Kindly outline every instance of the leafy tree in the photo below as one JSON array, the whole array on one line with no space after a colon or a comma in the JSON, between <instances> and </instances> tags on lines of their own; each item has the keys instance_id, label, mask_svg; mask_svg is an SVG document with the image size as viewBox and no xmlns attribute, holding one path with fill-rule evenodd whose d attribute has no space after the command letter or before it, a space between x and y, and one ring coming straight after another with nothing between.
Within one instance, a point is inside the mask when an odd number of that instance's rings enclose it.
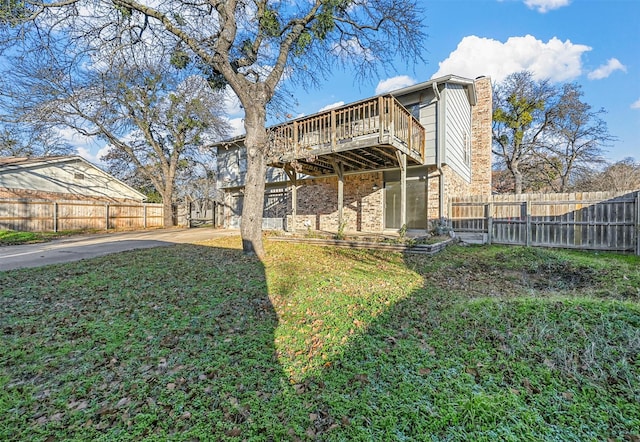
<instances>
[{"instance_id":1,"label":"leafy tree","mask_svg":"<svg viewBox=\"0 0 640 442\"><path fill-rule=\"evenodd\" d=\"M604 163L603 154L603 147L614 138L609 134L606 122L600 117L606 113L603 109L593 111L590 105L582 101L583 93L579 85L573 83L562 85L562 92L556 105L554 113L543 148L536 152L536 156L545 165L554 172L548 183L555 192L565 192L569 189L571 180L580 169L588 169L598 164Z\"/></svg>"},{"instance_id":2,"label":"leafy tree","mask_svg":"<svg viewBox=\"0 0 640 442\"><path fill-rule=\"evenodd\" d=\"M398 57L408 61L421 59L424 39L420 8L415 0L316 0L296 2L261 0L213 0L206 2L193 2L173 0L152 3L133 0L70 0L50 3L31 0L23 0L29 12L16 32L25 35L31 30L54 29L57 33L28 33L32 36L65 34L78 48L95 50L103 53L128 51L145 52L182 68L197 65L212 85L228 84L236 94L245 111L247 170L241 230L245 252L264 255L261 230L266 168L272 153L266 130L267 106L272 99L283 76L306 85L316 84L329 70L338 65L355 67L357 80L369 77L378 68L394 67Z\"/></svg>"},{"instance_id":3,"label":"leafy tree","mask_svg":"<svg viewBox=\"0 0 640 442\"><path fill-rule=\"evenodd\" d=\"M553 190L550 184L558 181L558 175L556 170L559 160L556 158L548 158L544 157L544 153L540 152L528 157L520 163L519 168L523 178L522 185L522 191L526 193L537 192L549 192ZM492 185L493 191L501 194L514 193L515 185L513 175L509 170L498 168L493 171L492 176Z\"/></svg>"},{"instance_id":4,"label":"leafy tree","mask_svg":"<svg viewBox=\"0 0 640 442\"><path fill-rule=\"evenodd\" d=\"M512 74L494 88L493 145L498 165L506 168L512 174L515 193L545 190L559 192L567 191L573 178L581 170L602 162L603 147L615 138L608 133L606 122L602 118L604 110L595 111L582 100L583 93L579 85L572 83L555 86L548 80L535 80L530 72L525 71Z\"/></svg>"},{"instance_id":5,"label":"leafy tree","mask_svg":"<svg viewBox=\"0 0 640 442\"><path fill-rule=\"evenodd\" d=\"M493 152L496 157L498 164L504 166L512 174L514 182L514 190L516 194L522 193L524 180L523 176L522 165L530 160L535 150L540 147L546 131L551 123L555 110L552 100L556 92L548 80L535 81L531 72L523 71L511 74L502 83L495 86L493 93Z\"/></svg>"},{"instance_id":6,"label":"leafy tree","mask_svg":"<svg viewBox=\"0 0 640 442\"><path fill-rule=\"evenodd\" d=\"M523 174L523 192L549 192L554 191L553 185L559 180L559 175L558 170L561 166L560 160L556 156L550 155L544 151L538 150L520 166Z\"/></svg>"},{"instance_id":7,"label":"leafy tree","mask_svg":"<svg viewBox=\"0 0 640 442\"><path fill-rule=\"evenodd\" d=\"M20 23L28 16L30 12L25 3L19 0L2 0L2 3L0 7L0 25L13 26Z\"/></svg>"}]
</instances>

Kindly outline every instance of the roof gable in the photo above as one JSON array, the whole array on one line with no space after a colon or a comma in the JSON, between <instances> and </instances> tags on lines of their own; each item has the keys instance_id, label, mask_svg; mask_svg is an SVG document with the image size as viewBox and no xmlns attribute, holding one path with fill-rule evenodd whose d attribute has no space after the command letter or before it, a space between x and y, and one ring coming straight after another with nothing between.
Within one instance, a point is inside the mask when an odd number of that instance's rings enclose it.
<instances>
[{"instance_id":1,"label":"roof gable","mask_svg":"<svg viewBox=\"0 0 640 442\"><path fill-rule=\"evenodd\" d=\"M50 166L59 166L63 168L67 165L78 163L88 170L90 170L95 176L100 178L102 184L107 189L114 192L123 193L122 196L128 199L145 200L146 196L120 180L104 171L99 167L79 156L75 155L65 156L35 157L30 158L24 157L6 157L0 158L0 187L12 187L12 184L7 185L10 180L8 177L14 175L24 173L32 173L36 170L41 170ZM24 178L24 185L17 188L29 188L29 179ZM73 184L77 194L77 190L82 188L82 185ZM96 187L94 183L91 188L94 193ZM57 177L56 181L61 181ZM4 174L5 179L1 178Z\"/></svg>"}]
</instances>

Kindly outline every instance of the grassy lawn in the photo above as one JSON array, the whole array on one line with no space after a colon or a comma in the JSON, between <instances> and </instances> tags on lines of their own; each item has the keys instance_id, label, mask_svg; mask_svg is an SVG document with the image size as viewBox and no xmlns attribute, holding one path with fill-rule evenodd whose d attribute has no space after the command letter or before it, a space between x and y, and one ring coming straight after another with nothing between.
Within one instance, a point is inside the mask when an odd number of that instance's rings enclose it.
<instances>
[{"instance_id":1,"label":"grassy lawn","mask_svg":"<svg viewBox=\"0 0 640 442\"><path fill-rule=\"evenodd\" d=\"M51 240L78 234L88 233L91 231L71 231L49 232L27 232L8 230L0 230L0 246L25 244L46 242Z\"/></svg>"},{"instance_id":2,"label":"grassy lawn","mask_svg":"<svg viewBox=\"0 0 640 442\"><path fill-rule=\"evenodd\" d=\"M503 247L452 247L434 257L267 242L269 257L263 262L241 255L239 238L225 238L208 243L134 251L70 264L0 273L0 440L327 440L331 441L442 440L639 440L640 431L640 258L631 256Z\"/></svg>"}]
</instances>

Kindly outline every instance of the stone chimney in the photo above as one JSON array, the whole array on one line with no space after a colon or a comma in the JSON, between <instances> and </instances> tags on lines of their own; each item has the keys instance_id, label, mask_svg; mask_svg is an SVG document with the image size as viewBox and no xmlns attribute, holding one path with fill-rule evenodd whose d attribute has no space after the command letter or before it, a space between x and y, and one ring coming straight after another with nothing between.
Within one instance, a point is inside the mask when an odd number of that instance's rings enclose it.
<instances>
[{"instance_id":1,"label":"stone chimney","mask_svg":"<svg viewBox=\"0 0 640 442\"><path fill-rule=\"evenodd\" d=\"M475 195L491 195L492 139L492 90L491 79L488 77L479 77L474 81L475 85L477 100L477 104L472 107L471 162L471 177L470 194Z\"/></svg>"}]
</instances>

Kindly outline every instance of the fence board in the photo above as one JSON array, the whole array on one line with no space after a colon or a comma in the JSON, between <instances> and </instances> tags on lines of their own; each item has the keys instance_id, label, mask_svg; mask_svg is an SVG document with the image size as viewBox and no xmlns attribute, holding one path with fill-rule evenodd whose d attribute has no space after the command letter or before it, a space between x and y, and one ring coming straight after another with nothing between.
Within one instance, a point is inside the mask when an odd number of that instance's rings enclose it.
<instances>
[{"instance_id":1,"label":"fence board","mask_svg":"<svg viewBox=\"0 0 640 442\"><path fill-rule=\"evenodd\" d=\"M640 251L640 241L639 237L640 219L638 191L631 192L606 192L551 194L496 195L489 197L479 197L453 198L451 204L451 220L454 230L460 232L486 233L490 243L509 244L619 251Z\"/></svg>"},{"instance_id":2,"label":"fence board","mask_svg":"<svg viewBox=\"0 0 640 442\"><path fill-rule=\"evenodd\" d=\"M9 200L2 199L0 203L0 229L23 231L97 230L104 229L131 229L163 226L163 204L110 203L79 201L67 201Z\"/></svg>"}]
</instances>

